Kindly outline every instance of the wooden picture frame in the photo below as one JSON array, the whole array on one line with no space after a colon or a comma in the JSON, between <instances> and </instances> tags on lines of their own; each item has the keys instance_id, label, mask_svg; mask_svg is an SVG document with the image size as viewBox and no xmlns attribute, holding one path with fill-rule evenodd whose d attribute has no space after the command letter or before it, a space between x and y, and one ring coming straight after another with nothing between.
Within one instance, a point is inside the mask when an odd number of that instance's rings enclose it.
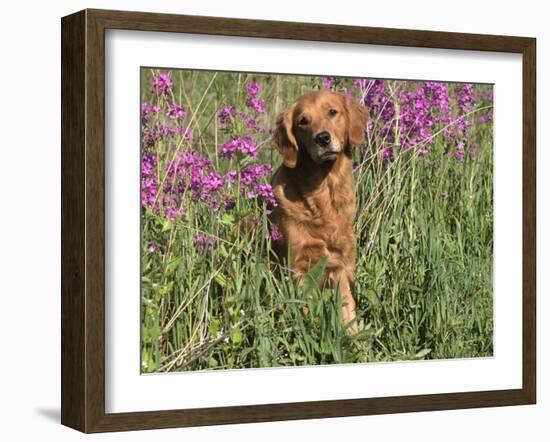
<instances>
[{"instance_id":1,"label":"wooden picture frame","mask_svg":"<svg viewBox=\"0 0 550 442\"><path fill-rule=\"evenodd\" d=\"M99 10L84 10L62 19L62 271L62 401L61 420L64 425L86 432L97 432L333 417L528 404L535 404L536 396L536 140L536 42L533 38L315 24ZM105 29L150 31L298 40L500 52L521 54L523 70L523 284L523 328L522 385L520 389L287 403L109 414L105 412L105 106Z\"/></svg>"}]
</instances>

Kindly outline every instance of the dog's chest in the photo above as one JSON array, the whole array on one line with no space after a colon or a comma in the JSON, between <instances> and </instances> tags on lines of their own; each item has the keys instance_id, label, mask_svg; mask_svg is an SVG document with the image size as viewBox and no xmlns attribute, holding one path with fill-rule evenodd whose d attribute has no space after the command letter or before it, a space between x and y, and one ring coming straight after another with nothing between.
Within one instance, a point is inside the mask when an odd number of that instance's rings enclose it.
<instances>
[{"instance_id":1,"label":"dog's chest","mask_svg":"<svg viewBox=\"0 0 550 442\"><path fill-rule=\"evenodd\" d=\"M324 256L329 256L329 267L335 268L350 266L354 262L355 250L355 238L353 230L353 218L355 210L355 198L351 178L338 180L329 181L319 188L312 192L301 192L299 188L291 187L283 180L274 186L274 193L278 201L278 206L272 214L272 220L278 224L283 234L284 240L277 244L280 249L281 256L286 256L289 246L295 265L303 267L302 271L306 271L308 266Z\"/></svg>"},{"instance_id":2,"label":"dog's chest","mask_svg":"<svg viewBox=\"0 0 550 442\"><path fill-rule=\"evenodd\" d=\"M281 205L281 210L286 213L283 218L296 226L305 240L306 236L318 240L322 240L330 247L335 246L339 243L349 241L349 236L353 234L352 223L355 207L355 198L350 182L349 189L344 186L337 187L328 185L320 191L302 197L294 201L286 200Z\"/></svg>"}]
</instances>

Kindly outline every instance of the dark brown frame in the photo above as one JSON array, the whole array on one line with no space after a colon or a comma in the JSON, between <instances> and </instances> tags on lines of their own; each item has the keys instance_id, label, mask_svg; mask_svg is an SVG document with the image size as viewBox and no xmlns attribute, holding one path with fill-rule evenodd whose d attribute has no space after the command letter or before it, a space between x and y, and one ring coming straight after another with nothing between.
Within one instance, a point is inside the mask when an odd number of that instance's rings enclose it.
<instances>
[{"instance_id":1,"label":"dark brown frame","mask_svg":"<svg viewBox=\"0 0 550 442\"><path fill-rule=\"evenodd\" d=\"M536 402L536 85L536 40L532 38L331 25L99 10L84 10L62 19L62 205L62 338L62 394L61 423L84 432L96 432L333 417L528 404ZM523 367L523 386L519 389L309 402L105 414L105 271L104 267L105 233L104 227L105 213L105 121L105 81L105 29L117 29L335 42L517 53L523 56Z\"/></svg>"}]
</instances>

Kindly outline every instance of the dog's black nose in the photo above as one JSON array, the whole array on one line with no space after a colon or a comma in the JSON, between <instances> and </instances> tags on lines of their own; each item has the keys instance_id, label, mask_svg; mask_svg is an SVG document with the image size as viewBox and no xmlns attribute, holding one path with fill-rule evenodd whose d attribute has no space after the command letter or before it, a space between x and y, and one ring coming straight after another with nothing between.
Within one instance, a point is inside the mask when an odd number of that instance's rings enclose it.
<instances>
[{"instance_id":1,"label":"dog's black nose","mask_svg":"<svg viewBox=\"0 0 550 442\"><path fill-rule=\"evenodd\" d=\"M328 132L324 131L316 135L315 140L318 145L322 147L326 147L330 144L331 140L331 136Z\"/></svg>"}]
</instances>

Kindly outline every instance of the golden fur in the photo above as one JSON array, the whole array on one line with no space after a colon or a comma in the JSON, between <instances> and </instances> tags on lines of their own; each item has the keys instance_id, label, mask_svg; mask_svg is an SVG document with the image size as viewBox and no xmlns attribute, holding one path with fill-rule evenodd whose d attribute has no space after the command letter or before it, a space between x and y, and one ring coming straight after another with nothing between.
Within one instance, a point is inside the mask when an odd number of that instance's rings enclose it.
<instances>
[{"instance_id":1,"label":"golden fur","mask_svg":"<svg viewBox=\"0 0 550 442\"><path fill-rule=\"evenodd\" d=\"M308 268L327 255L326 277L333 287L339 286L344 305L342 313L345 324L356 319L353 291L356 253L354 232L352 224L355 208L355 198L352 181L352 158L351 145L362 143L368 115L366 109L342 94L326 91L318 91L302 96L277 118L277 124L272 141L283 156L283 164L273 173L272 184L278 206L271 215L271 220L278 225L284 238L274 244L280 257L286 257L289 251L291 267L298 277L307 272ZM358 326L355 322L349 329L356 331Z\"/></svg>"}]
</instances>

